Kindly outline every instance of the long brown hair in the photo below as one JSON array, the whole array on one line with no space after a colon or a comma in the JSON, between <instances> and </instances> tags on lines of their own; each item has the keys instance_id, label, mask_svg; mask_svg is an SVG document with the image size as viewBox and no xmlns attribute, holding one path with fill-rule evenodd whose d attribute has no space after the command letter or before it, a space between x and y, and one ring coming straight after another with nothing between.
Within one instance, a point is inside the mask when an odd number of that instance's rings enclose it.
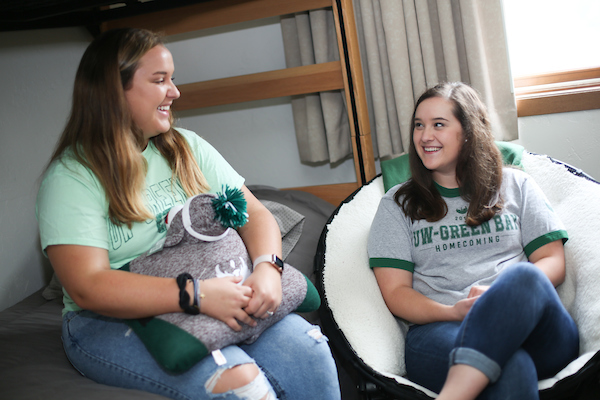
<instances>
[{"instance_id":1,"label":"long brown hair","mask_svg":"<svg viewBox=\"0 0 600 400\"><path fill-rule=\"evenodd\" d=\"M154 217L146 206L144 194L147 165L142 153L145 143L141 130L135 125L124 93L130 87L141 58L150 50L156 46L164 44L162 37L147 30L127 28L107 31L96 38L87 48L80 62L75 79L71 112L67 123L50 162L60 159L68 148L72 153L74 158L93 172L104 188L109 206L108 214L112 223L130 225L134 222L141 222ZM166 132L150 139L167 161L173 173L173 182L179 182L188 196L208 191L209 187L193 156L185 138L172 127L173 119L171 114L171 128Z\"/></svg>"},{"instance_id":2,"label":"long brown hair","mask_svg":"<svg viewBox=\"0 0 600 400\"><path fill-rule=\"evenodd\" d=\"M466 223L470 225L478 225L492 218L502 207L502 199L500 194L502 179L502 158L494 139L486 107L474 89L462 82L440 83L428 90L418 99L412 116L409 155L409 160L412 177L408 182L397 190L394 197L396 202L413 221L423 219L432 222L442 219L447 213L447 205L436 188L431 171L426 168L417 154L413 137L415 126L415 115L418 107L424 100L434 97L441 97L453 103L453 114L461 124L464 140L457 160L456 175L462 197L469 202Z\"/></svg>"}]
</instances>

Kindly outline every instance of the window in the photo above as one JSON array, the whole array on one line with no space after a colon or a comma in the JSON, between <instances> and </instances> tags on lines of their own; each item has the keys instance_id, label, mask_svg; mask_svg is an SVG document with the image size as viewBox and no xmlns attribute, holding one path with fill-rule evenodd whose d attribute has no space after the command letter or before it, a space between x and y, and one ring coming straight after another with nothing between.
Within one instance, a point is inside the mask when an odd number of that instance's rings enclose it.
<instances>
[{"instance_id":1,"label":"window","mask_svg":"<svg viewBox=\"0 0 600 400\"><path fill-rule=\"evenodd\" d=\"M597 20L600 15L600 2L596 0L503 0L508 46L517 102L518 115L523 116L592 109L600 109L600 53L597 49L600 32L600 25Z\"/></svg>"}]
</instances>

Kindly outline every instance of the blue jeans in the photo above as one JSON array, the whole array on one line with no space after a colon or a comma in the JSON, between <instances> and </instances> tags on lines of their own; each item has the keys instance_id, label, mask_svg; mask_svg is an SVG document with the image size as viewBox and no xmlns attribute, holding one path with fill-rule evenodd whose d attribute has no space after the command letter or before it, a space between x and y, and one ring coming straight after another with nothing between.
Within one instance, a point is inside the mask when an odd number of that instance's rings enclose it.
<instances>
[{"instance_id":1,"label":"blue jeans","mask_svg":"<svg viewBox=\"0 0 600 400\"><path fill-rule=\"evenodd\" d=\"M341 399L335 364L325 337L320 332L319 328L311 325L298 315L290 314L264 332L252 345L229 346L221 350L227 363L219 367L210 354L185 373L176 375L168 373L159 366L135 334L119 319L104 317L88 311L68 312L63 319L63 344L69 360L81 374L99 383L126 388L136 389L159 394L174 399L243 399L231 391L221 394L215 394L206 386L224 370L241 364L252 363L258 365L262 373L260 379L266 377L270 392L280 399Z\"/></svg>"},{"instance_id":2,"label":"blue jeans","mask_svg":"<svg viewBox=\"0 0 600 400\"><path fill-rule=\"evenodd\" d=\"M486 292L478 299L462 322L441 322L411 326L407 335L405 352L407 376L410 380L436 392L441 390L450 366L457 364L467 364L483 372L490 380L490 384L478 398L483 399L538 399L538 380L553 376L579 355L579 341L577 327L563 305L549 279L534 264L523 262L506 268Z\"/></svg>"}]
</instances>

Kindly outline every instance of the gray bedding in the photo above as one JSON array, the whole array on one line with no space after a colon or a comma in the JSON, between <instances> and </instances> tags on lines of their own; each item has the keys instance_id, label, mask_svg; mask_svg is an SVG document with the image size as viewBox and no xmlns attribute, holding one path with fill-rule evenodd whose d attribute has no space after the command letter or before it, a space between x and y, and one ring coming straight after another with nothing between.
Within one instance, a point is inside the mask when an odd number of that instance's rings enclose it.
<instances>
[{"instance_id":1,"label":"gray bedding","mask_svg":"<svg viewBox=\"0 0 600 400\"><path fill-rule=\"evenodd\" d=\"M43 288L24 300L0 313L0 399L14 400L29 399L57 400L84 399L88 400L105 399L115 400L156 399L164 399L164 397L143 392L112 387L95 383L79 374L71 365L64 354L60 337L61 331L61 321L62 299L58 298L50 300L45 299L55 296L42 296ZM314 258L320 234L335 207L313 195L298 191L281 191L265 186L251 186L250 188L258 198L278 202L287 206L305 216L301 236L286 261L297 268L314 281ZM315 314L303 315L313 322L318 322Z\"/></svg>"},{"instance_id":2,"label":"gray bedding","mask_svg":"<svg viewBox=\"0 0 600 400\"><path fill-rule=\"evenodd\" d=\"M40 290L14 306L0 313L0 398L8 400L35 399L55 400L64 399L84 399L88 400L103 399L122 400L149 399L164 399L164 397L142 392L111 387L98 384L80 375L71 365L64 354L60 337L62 300L58 299L47 301Z\"/></svg>"}]
</instances>

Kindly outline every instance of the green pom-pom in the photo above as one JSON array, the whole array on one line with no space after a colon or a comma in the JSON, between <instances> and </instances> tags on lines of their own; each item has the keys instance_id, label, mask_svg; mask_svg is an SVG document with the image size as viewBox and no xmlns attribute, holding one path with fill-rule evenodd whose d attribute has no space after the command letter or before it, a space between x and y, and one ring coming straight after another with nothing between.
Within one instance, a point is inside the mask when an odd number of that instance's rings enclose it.
<instances>
[{"instance_id":1,"label":"green pom-pom","mask_svg":"<svg viewBox=\"0 0 600 400\"><path fill-rule=\"evenodd\" d=\"M248 215L246 211L247 204L242 191L236 188L230 188L226 185L221 193L217 193L217 197L212 202L215 213L215 218L225 227L237 228L243 226L247 221Z\"/></svg>"}]
</instances>

